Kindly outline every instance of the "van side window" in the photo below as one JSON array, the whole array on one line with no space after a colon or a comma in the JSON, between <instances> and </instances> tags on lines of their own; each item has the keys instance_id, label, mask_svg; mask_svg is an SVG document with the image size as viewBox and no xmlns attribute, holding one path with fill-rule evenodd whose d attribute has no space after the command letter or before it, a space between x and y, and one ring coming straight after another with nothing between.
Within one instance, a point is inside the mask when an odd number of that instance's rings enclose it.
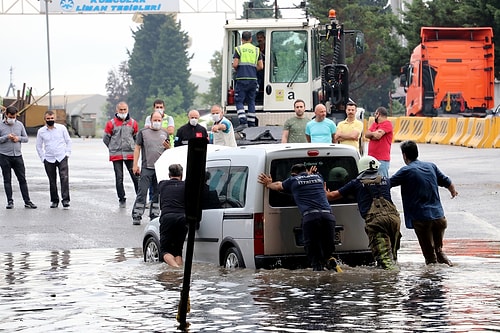
<instances>
[{"instance_id":1,"label":"van side window","mask_svg":"<svg viewBox=\"0 0 500 333\"><path fill-rule=\"evenodd\" d=\"M274 181L283 180L290 176L289 171L294 164L302 163L308 167L316 166L318 171L322 176L328 189L333 190L337 190L349 181L357 176L358 172L356 160L353 157L345 156L339 157L326 157L312 158L278 159L271 161L271 175ZM273 207L285 207L296 206L294 201L292 195L276 191L270 191L269 196L269 204ZM345 203L355 203L356 199L354 195L346 198L332 202L332 204Z\"/></svg>"},{"instance_id":2,"label":"van side window","mask_svg":"<svg viewBox=\"0 0 500 333\"><path fill-rule=\"evenodd\" d=\"M225 166L223 167L215 167L207 168L207 174L211 175L207 178L206 182L208 189L212 196L216 193L219 205L217 208L213 205L204 209L206 209L240 207L245 207L248 176L248 167L231 167Z\"/></svg>"}]
</instances>

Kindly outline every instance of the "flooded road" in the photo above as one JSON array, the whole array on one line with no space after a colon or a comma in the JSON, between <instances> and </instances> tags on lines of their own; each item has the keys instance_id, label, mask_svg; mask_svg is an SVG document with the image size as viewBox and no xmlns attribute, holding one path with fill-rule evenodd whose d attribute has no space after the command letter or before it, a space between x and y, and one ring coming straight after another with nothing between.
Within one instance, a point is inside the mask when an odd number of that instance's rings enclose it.
<instances>
[{"instance_id":1,"label":"flooded road","mask_svg":"<svg viewBox=\"0 0 500 333\"><path fill-rule=\"evenodd\" d=\"M500 161L500 150L431 145L419 145L421 160L434 161L455 183L460 196L452 200L444 189L440 192L448 223L444 249L456 266L425 265L413 231L402 228L403 237L399 257L399 272L386 272L370 267L343 267L344 273L322 272L316 273L309 270L245 270L227 271L213 265L194 262L191 289L191 311L186 318L193 332L500 332L500 220L498 213L500 190L497 167ZM183 272L169 269L163 264L145 264L142 259L141 241L144 225L133 227L130 212L134 197L130 179L125 179L129 205L125 210L118 207L112 167L101 139L74 139L70 167L71 209L49 209L48 181L34 148L34 138L30 138L30 143L22 146L31 198L39 207L35 210L24 209L17 182L13 179L15 209L7 210L0 206L0 332L176 332L178 324L176 318ZM403 164L398 143L392 146L391 175ZM393 189L392 194L397 207L402 208L399 189ZM0 201L5 195L0 190Z\"/></svg>"},{"instance_id":2,"label":"flooded road","mask_svg":"<svg viewBox=\"0 0 500 333\"><path fill-rule=\"evenodd\" d=\"M389 272L370 267L343 267L343 273L313 272L309 270L244 270L227 271L210 264L194 263L190 295L191 311L187 317L190 332L468 332L478 331L500 332L500 241L448 241L445 245L455 266L435 265L425 266L417 242L407 242L400 252L400 271ZM143 262L141 249L105 249L18 253L4 253L0 260L0 331L11 332L176 332L178 324L176 318L183 271L170 269L164 264L147 264Z\"/></svg>"}]
</instances>

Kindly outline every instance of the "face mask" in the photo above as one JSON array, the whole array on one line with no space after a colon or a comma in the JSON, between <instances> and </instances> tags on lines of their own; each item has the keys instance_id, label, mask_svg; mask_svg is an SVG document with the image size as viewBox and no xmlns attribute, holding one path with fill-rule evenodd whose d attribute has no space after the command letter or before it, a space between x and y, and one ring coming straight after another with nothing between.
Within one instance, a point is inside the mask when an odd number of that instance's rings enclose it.
<instances>
[{"instance_id":1,"label":"face mask","mask_svg":"<svg viewBox=\"0 0 500 333\"><path fill-rule=\"evenodd\" d=\"M218 122L220 119L220 114L212 114L212 119L214 122Z\"/></svg>"},{"instance_id":2,"label":"face mask","mask_svg":"<svg viewBox=\"0 0 500 333\"><path fill-rule=\"evenodd\" d=\"M155 111L158 112L163 115L164 113L164 109L162 108L155 108Z\"/></svg>"},{"instance_id":3,"label":"face mask","mask_svg":"<svg viewBox=\"0 0 500 333\"><path fill-rule=\"evenodd\" d=\"M13 125L15 123L16 119L14 118L7 118L7 122L9 125Z\"/></svg>"},{"instance_id":4,"label":"face mask","mask_svg":"<svg viewBox=\"0 0 500 333\"><path fill-rule=\"evenodd\" d=\"M194 118L192 119L190 119L189 122L192 126L196 126L198 123L198 119Z\"/></svg>"},{"instance_id":5,"label":"face mask","mask_svg":"<svg viewBox=\"0 0 500 333\"><path fill-rule=\"evenodd\" d=\"M128 114L129 113L117 113L117 117L123 120L126 119L126 118Z\"/></svg>"},{"instance_id":6,"label":"face mask","mask_svg":"<svg viewBox=\"0 0 500 333\"><path fill-rule=\"evenodd\" d=\"M46 122L47 126L51 127L52 126L54 125L55 121L53 120L47 120Z\"/></svg>"},{"instance_id":7,"label":"face mask","mask_svg":"<svg viewBox=\"0 0 500 333\"><path fill-rule=\"evenodd\" d=\"M157 121L156 121L152 123L152 129L156 130L160 130L162 126L162 123Z\"/></svg>"}]
</instances>

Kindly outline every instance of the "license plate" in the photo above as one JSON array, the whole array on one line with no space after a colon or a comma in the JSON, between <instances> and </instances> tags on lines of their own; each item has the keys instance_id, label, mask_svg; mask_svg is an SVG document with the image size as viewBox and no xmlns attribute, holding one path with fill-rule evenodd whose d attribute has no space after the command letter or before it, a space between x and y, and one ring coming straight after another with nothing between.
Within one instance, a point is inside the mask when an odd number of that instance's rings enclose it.
<instances>
[{"instance_id":1,"label":"license plate","mask_svg":"<svg viewBox=\"0 0 500 333\"><path fill-rule=\"evenodd\" d=\"M335 231L335 237L334 239L335 245L341 245L344 237L344 231L343 226L336 226ZM295 240L296 246L302 246L304 245L303 241L303 237L302 228L298 227L295 227L294 230Z\"/></svg>"}]
</instances>

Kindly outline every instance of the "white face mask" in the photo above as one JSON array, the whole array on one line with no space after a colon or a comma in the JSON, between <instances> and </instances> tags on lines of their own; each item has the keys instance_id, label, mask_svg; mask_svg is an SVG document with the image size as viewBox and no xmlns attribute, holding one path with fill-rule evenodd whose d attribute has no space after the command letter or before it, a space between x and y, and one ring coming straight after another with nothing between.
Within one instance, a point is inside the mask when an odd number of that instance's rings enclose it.
<instances>
[{"instance_id":1,"label":"white face mask","mask_svg":"<svg viewBox=\"0 0 500 333\"><path fill-rule=\"evenodd\" d=\"M13 125L16 121L16 119L14 118L7 118L7 122L9 125Z\"/></svg>"},{"instance_id":2,"label":"white face mask","mask_svg":"<svg viewBox=\"0 0 500 333\"><path fill-rule=\"evenodd\" d=\"M129 113L117 113L117 116L121 119L123 120L126 119L126 118L128 114Z\"/></svg>"},{"instance_id":3,"label":"white face mask","mask_svg":"<svg viewBox=\"0 0 500 333\"><path fill-rule=\"evenodd\" d=\"M212 114L212 119L214 122L218 122L220 119L220 114Z\"/></svg>"},{"instance_id":4,"label":"white face mask","mask_svg":"<svg viewBox=\"0 0 500 333\"><path fill-rule=\"evenodd\" d=\"M156 122L152 122L152 129L156 130L160 130L162 126L162 122L160 121L154 121Z\"/></svg>"},{"instance_id":5,"label":"white face mask","mask_svg":"<svg viewBox=\"0 0 500 333\"><path fill-rule=\"evenodd\" d=\"M198 119L194 118L193 118L189 120L189 122L192 126L196 126L198 123Z\"/></svg>"},{"instance_id":6,"label":"white face mask","mask_svg":"<svg viewBox=\"0 0 500 333\"><path fill-rule=\"evenodd\" d=\"M155 111L158 112L162 115L164 115L164 109L162 108L155 108Z\"/></svg>"}]
</instances>

